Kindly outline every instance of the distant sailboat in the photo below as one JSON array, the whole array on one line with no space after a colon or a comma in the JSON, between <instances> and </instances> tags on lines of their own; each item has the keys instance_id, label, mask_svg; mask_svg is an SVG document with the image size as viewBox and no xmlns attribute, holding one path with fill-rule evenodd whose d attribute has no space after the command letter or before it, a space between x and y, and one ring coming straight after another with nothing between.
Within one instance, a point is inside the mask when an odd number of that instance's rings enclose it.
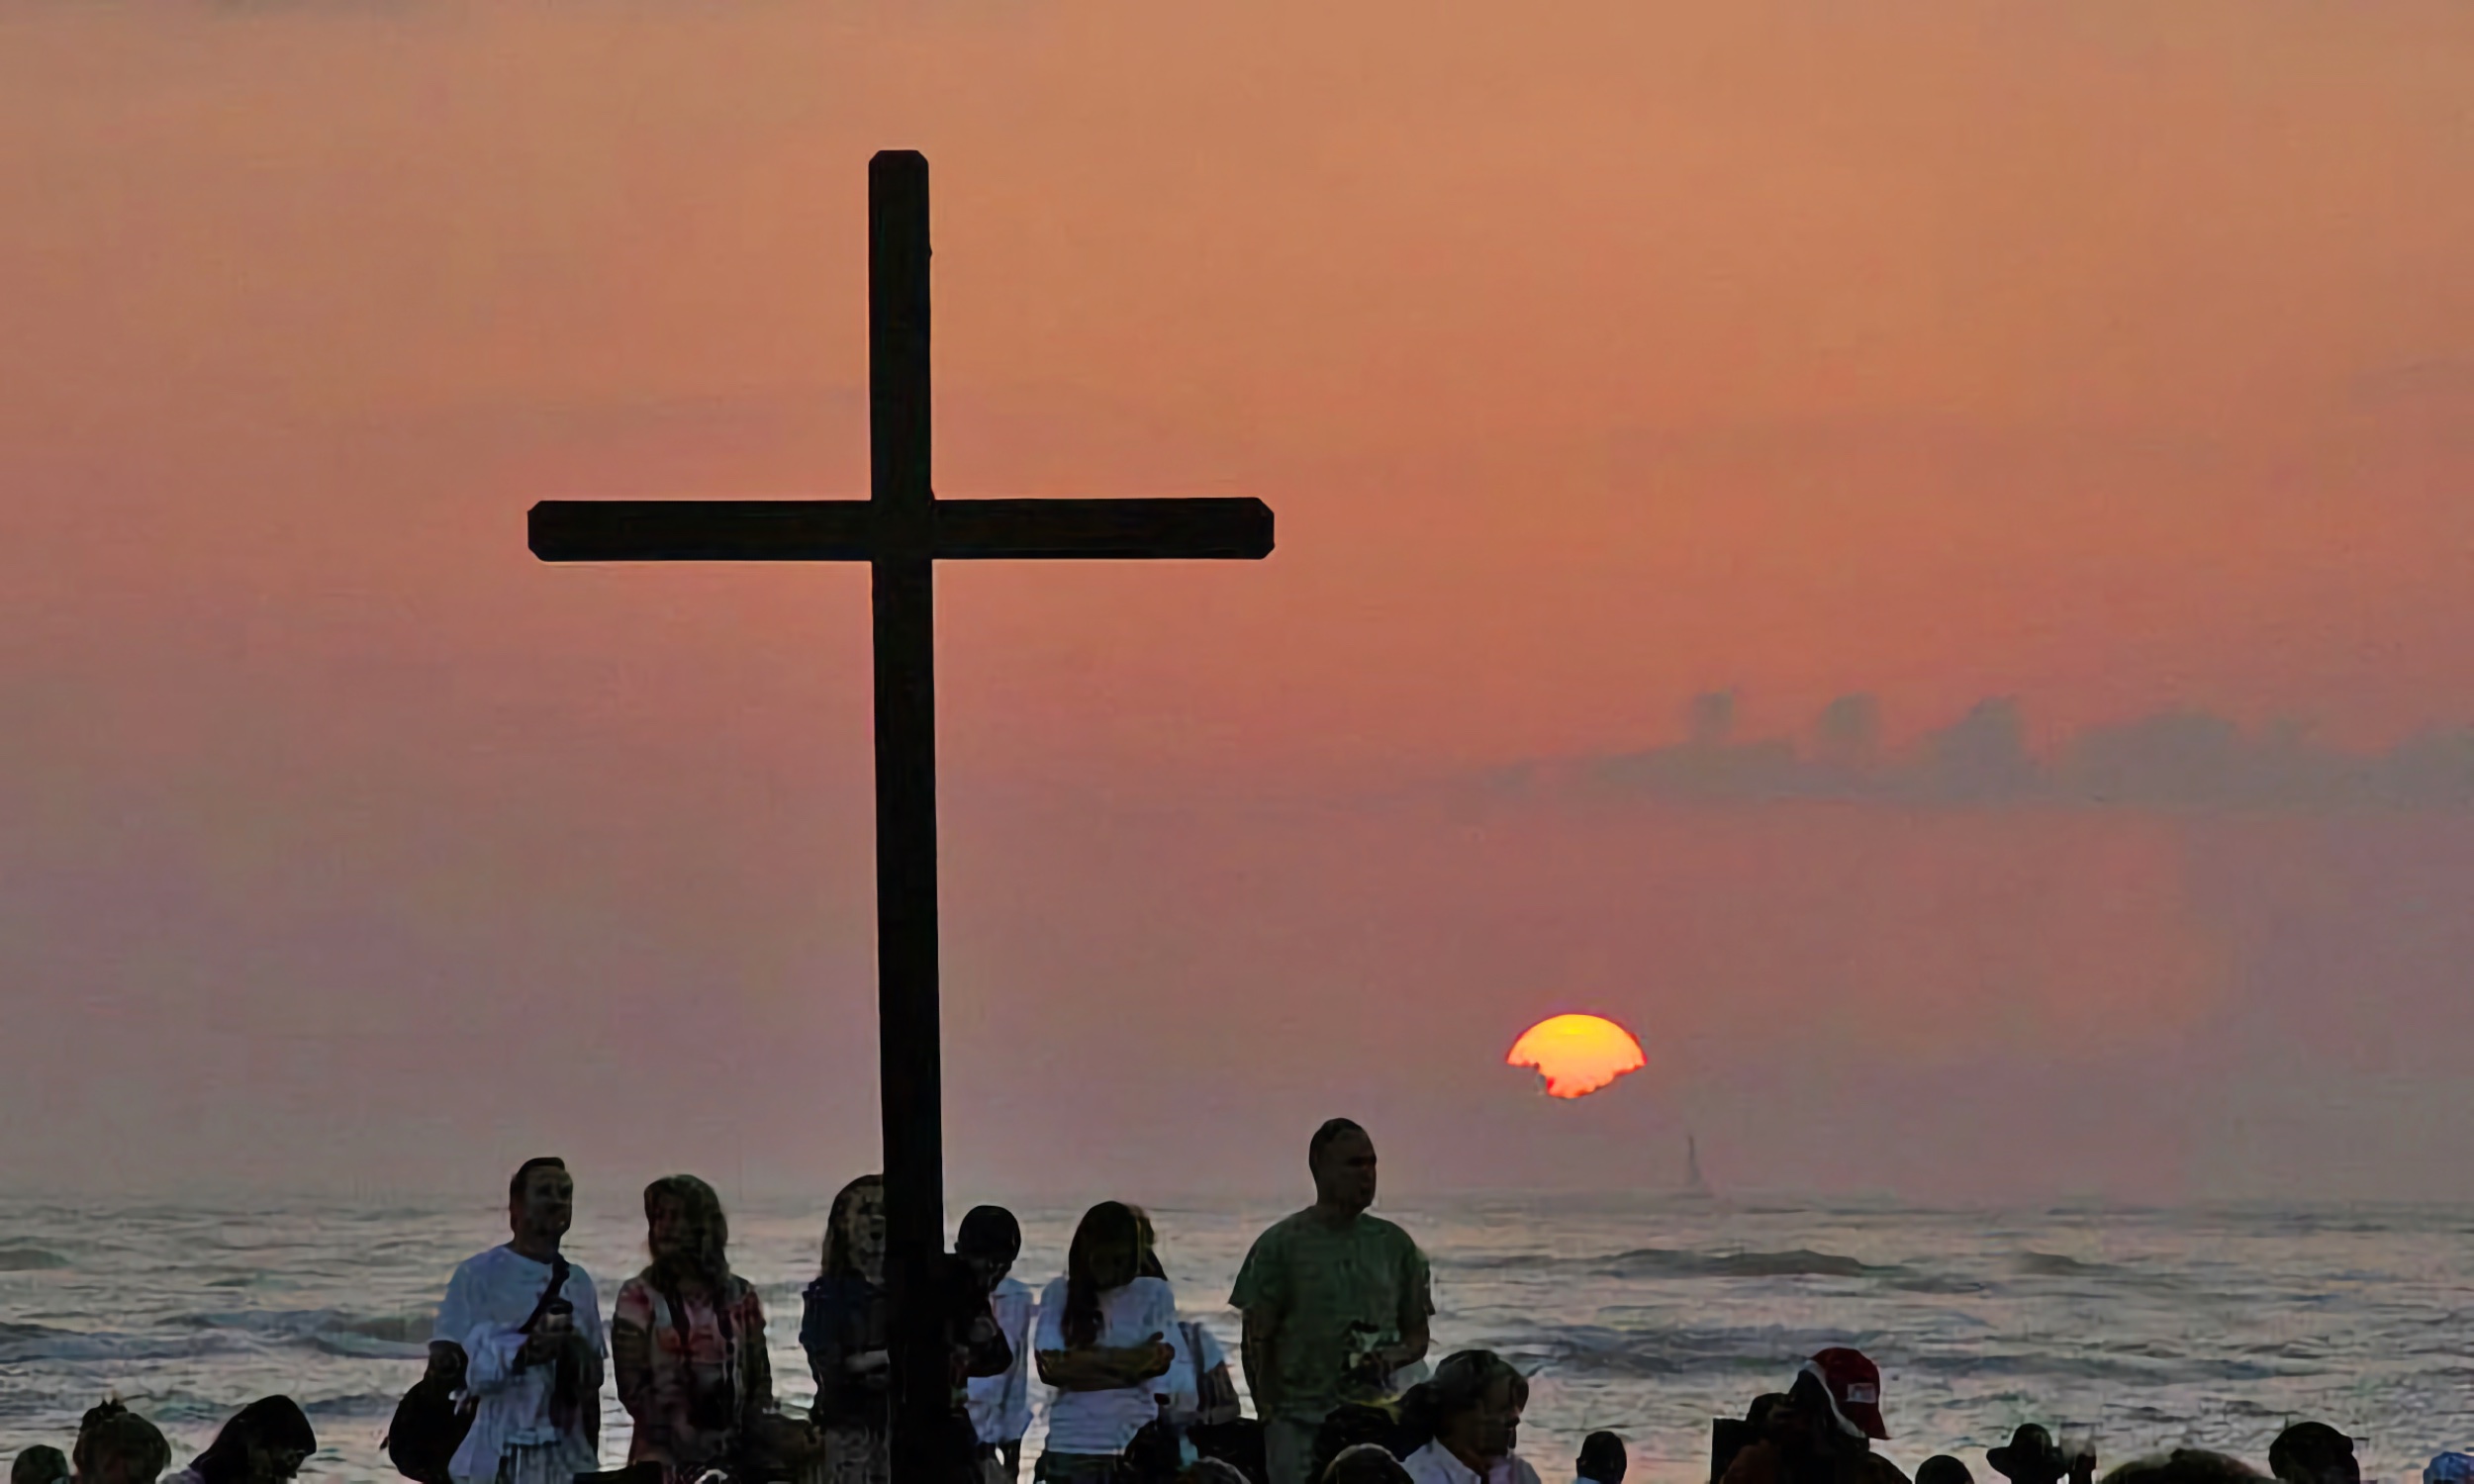
<instances>
[{"instance_id":1,"label":"distant sailboat","mask_svg":"<svg viewBox=\"0 0 2474 1484\"><path fill-rule=\"evenodd\" d=\"M1700 1200L1713 1200L1714 1196L1702 1172L1697 1156L1697 1140L1691 1132L1687 1130L1687 1154L1681 1194L1687 1199Z\"/></svg>"}]
</instances>

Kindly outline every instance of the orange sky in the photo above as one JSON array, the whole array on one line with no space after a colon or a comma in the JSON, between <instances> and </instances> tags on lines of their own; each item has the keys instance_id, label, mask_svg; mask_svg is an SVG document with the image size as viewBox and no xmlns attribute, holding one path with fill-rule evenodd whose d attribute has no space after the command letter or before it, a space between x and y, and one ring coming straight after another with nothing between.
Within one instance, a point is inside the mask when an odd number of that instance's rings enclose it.
<instances>
[{"instance_id":1,"label":"orange sky","mask_svg":"<svg viewBox=\"0 0 2474 1484\"><path fill-rule=\"evenodd\" d=\"M864 588L857 572L542 570L521 548L521 510L540 495L862 491L865 156L917 146L934 162L940 489L947 494L1262 493L1280 510L1281 551L1260 568L970 570L944 578L943 707L955 963L1044 964L1020 994L1062 1023L1134 1001L1208 942L1226 994L1307 976L1334 901L1359 888L1381 1015L1422 1015L1405 974L1436 923L1496 914L1465 959L1506 955L1606 872L1609 895L1551 939L1554 982L1454 984L1472 1062L1593 981L1706 1045L1642 1105L1665 1139L1690 1092L1778 1070L1704 987L1791 1007L1834 965L1879 1012L1837 1076L1889 1078L2052 1038L2136 1080L2176 1036L2276 1045L2261 903L2315 881L2313 931L2389 976L2409 1024L2444 952L2399 962L2337 881L2407 880L2443 902L2474 894L2445 820L2286 835L2232 886L2222 840L2149 819L1910 821L1781 809L1696 821L1528 819L1535 855L1426 880L1451 824L1370 814L1394 785L1670 740L1693 691L1740 687L1748 731L1796 731L1833 695L1875 692L1900 742L1998 693L2022 697L2038 743L2166 707L2302 719L2348 748L2474 721L2474 14L2455 2L2131 4L1360 5L271 3L10 7L0 26L0 696L15 696L0 804L32 901L0 986L65 1048L120 994L140 1027L225 999L360 1038L431 973L461 995L507 980L626 1040L681 976L855 995L866 978ZM1032 951L1041 914L1086 923L1134 879L1206 881L1231 858L1256 865L1209 905L1290 948L1195 916L1126 943ZM2208 1179L2221 1134L2195 1123L2171 1159L2116 1129L2039 1131L2075 1179L2171 1190ZM298 1070L188 1092L252 1130L324 1085ZM620 967L580 968L572 946L622 917L649 937ZM373 1126L419 1095L415 1068L366 1068ZM493 1011L434 1043L450 1061L528 1024ZM1825 932L1848 876L1909 886ZM1087 1033L1115 1048L1188 1034L1111 1012ZM1417 1101L1399 1114L1476 1138L1494 1114ZM1746 1127L1745 1147L1812 1178L1790 1130ZM1642 928L1636 891L1682 862L1667 924ZM1202 1043L1154 1057L1165 1087L1212 1073ZM149 1076L189 1063L176 1033L140 1030ZM986 1100L1037 1102L963 1041ZM1346 863L1296 859L1330 836L1363 844ZM1079 881L1012 881L1090 851ZM144 955L108 922L160 920Z\"/></svg>"}]
</instances>

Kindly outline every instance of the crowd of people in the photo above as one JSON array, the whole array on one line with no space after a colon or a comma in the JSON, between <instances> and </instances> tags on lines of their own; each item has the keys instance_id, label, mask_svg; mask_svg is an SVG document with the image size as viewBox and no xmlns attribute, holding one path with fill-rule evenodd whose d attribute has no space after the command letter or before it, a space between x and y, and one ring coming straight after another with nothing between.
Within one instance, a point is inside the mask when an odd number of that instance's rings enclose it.
<instances>
[{"instance_id":1,"label":"crowd of people","mask_svg":"<svg viewBox=\"0 0 2474 1484\"><path fill-rule=\"evenodd\" d=\"M1255 1412L1246 1418L1223 1345L1204 1325L1183 1320L1148 1215L1121 1201L1092 1206L1074 1230L1063 1273L1037 1293L1010 1274L1022 1243L1016 1218L996 1205L969 1210L931 1284L934 1331L949 1360L940 1431L918 1451L939 1484L1019 1484L1034 1371L1053 1394L1034 1484L1542 1484L1518 1446L1529 1379L1494 1351L1466 1348L1427 1365L1433 1301L1427 1261L1407 1232L1373 1213L1379 1168L1373 1139L1354 1121L1331 1119L1308 1142L1315 1202L1260 1234L1229 1296L1243 1326L1238 1354ZM437 1310L424 1375L399 1405L384 1446L397 1470L418 1484L892 1484L893 1368L884 1181L874 1174L851 1181L832 1202L798 1331L815 1390L804 1417L777 1398L759 1293L729 1266L727 1218L714 1189L693 1175L664 1176L644 1189L647 1264L619 1287L606 1318L593 1277L561 1252L574 1213L574 1180L559 1159L526 1159L509 1181L510 1240L460 1263ZM1787 1387L1713 1425L1709 1484L1911 1484L1872 1443L1888 1438L1878 1367L1856 1349L1828 1348L1802 1361ZM251 1401L178 1473L161 1431L115 1400L87 1413L70 1452L37 1445L15 1459L10 1484L289 1484L319 1447L308 1418L289 1397ZM2289 1427L2269 1451L2267 1475L2224 1454L2187 1449L2115 1467L2105 1484L2361 1484L2350 1438L2319 1422ZM2023 1426L1984 1462L2010 1484L2093 1484L2097 1460L2083 1438L2064 1448L2044 1427ZM1625 1441L1600 1431L1583 1438L1571 1466L1575 1484L1625 1484ZM608 1379L633 1424L624 1468L601 1470L601 1398ZM1944 1453L1919 1464L1912 1484L1975 1484L1965 1462ZM2432 1460L2423 1484L2474 1484L2474 1456L2447 1452Z\"/></svg>"}]
</instances>

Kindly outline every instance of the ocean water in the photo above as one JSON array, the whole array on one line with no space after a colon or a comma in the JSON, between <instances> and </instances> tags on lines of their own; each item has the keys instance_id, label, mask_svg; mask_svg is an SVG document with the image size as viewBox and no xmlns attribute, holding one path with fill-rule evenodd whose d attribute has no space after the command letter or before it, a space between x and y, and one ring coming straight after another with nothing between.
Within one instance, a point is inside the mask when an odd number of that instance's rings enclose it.
<instances>
[{"instance_id":1,"label":"ocean water","mask_svg":"<svg viewBox=\"0 0 2474 1484\"><path fill-rule=\"evenodd\" d=\"M1890 1456L1908 1469L1933 1452L1955 1451L1986 1480L1981 1454L2023 1420L2093 1427L2106 1464L2178 1443L2221 1448L2257 1462L2288 1420L2320 1418L2358 1438L2367 1478L2413 1481L2431 1452L2474 1444L2474 1339L2466 1298L2474 1276L2473 1210L2426 1208L2111 1210L1988 1213L1859 1206L1509 1198L1435 1200L1383 1208L1421 1241L1436 1266L1438 1351L1481 1344L1511 1354L1535 1379L1521 1450L1554 1480L1585 1431L1607 1427L1631 1439L1635 1478L1677 1484L1705 1477L1709 1420L1786 1383L1798 1358L1833 1343L1858 1345L1882 1364ZM505 1237L502 1216L483 1206L456 1209L306 1202L253 1208L0 1200L0 1454L43 1440L66 1447L80 1411L111 1392L157 1420L184 1461L243 1400L281 1390L304 1403L323 1442L305 1478L394 1480L377 1444L398 1394L418 1376L430 1312L455 1261ZM815 1267L823 1202L734 1205L733 1263L761 1287L781 1391L802 1405L811 1389L796 1342L799 1290ZM1234 1347L1236 1325L1224 1302L1246 1245L1282 1208L1186 1208L1153 1206L1168 1270L1186 1308ZM610 1298L641 1258L642 1226L627 1210L586 1208L567 1244ZM1026 1249L1016 1273L1036 1286L1058 1272L1074 1213L1025 1211ZM626 1419L608 1403L604 1456L623 1460Z\"/></svg>"}]
</instances>

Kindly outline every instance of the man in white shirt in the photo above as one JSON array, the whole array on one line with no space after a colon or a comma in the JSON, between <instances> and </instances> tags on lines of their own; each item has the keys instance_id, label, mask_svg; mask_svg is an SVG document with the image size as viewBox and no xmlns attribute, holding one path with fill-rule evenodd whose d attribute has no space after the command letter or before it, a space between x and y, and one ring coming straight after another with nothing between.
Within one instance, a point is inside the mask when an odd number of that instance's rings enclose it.
<instances>
[{"instance_id":1,"label":"man in white shirt","mask_svg":"<svg viewBox=\"0 0 2474 1484\"><path fill-rule=\"evenodd\" d=\"M983 1475L988 1484L1016 1484L1023 1440L1030 1422L1028 1377L1031 1360L1030 1333L1035 1306L1033 1291L1009 1274L1022 1243L1017 1221L1009 1211L998 1206L979 1206L966 1213L955 1238L955 1255L971 1265L990 1287L990 1307L1012 1355L1008 1368L1000 1374L968 1380L968 1411L982 1449Z\"/></svg>"},{"instance_id":2,"label":"man in white shirt","mask_svg":"<svg viewBox=\"0 0 2474 1484\"><path fill-rule=\"evenodd\" d=\"M1424 1421L1433 1428L1433 1438L1401 1461L1413 1484L1541 1484L1536 1470L1515 1452L1520 1418L1529 1396L1526 1378L1506 1360L1489 1350L1464 1350L1447 1357L1438 1367L1424 1397Z\"/></svg>"},{"instance_id":3,"label":"man in white shirt","mask_svg":"<svg viewBox=\"0 0 2474 1484\"><path fill-rule=\"evenodd\" d=\"M596 1290L588 1273L558 1252L573 1215L573 1183L561 1159L540 1157L524 1161L510 1181L511 1241L460 1263L441 1302L430 1345L432 1374L456 1378L472 1424L448 1468L454 1484L569 1484L575 1475L597 1470L600 1392L608 1349Z\"/></svg>"}]
</instances>

